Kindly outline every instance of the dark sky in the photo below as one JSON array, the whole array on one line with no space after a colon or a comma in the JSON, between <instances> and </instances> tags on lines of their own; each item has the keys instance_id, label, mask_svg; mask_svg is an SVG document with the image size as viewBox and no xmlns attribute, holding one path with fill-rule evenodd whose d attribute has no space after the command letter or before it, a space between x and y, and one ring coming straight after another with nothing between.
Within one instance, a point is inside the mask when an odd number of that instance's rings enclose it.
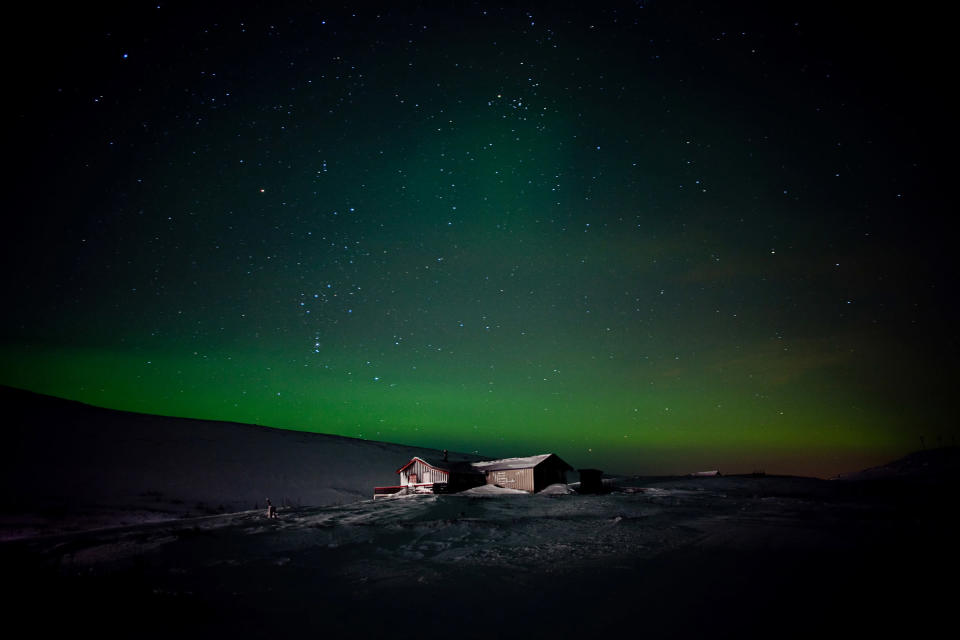
<instances>
[{"instance_id":1,"label":"dark sky","mask_svg":"<svg viewBox=\"0 0 960 640\"><path fill-rule=\"evenodd\" d=\"M459 3L145 3L14 10L7 18L8 187L0 332L0 383L106 406L169 415L222 419L498 455L556 452L575 465L634 472L753 471L833 475L957 437L950 397L956 376L953 234L948 231L956 160L946 19L910 6L890 15L821 3L651 2L513 4Z\"/></svg>"}]
</instances>

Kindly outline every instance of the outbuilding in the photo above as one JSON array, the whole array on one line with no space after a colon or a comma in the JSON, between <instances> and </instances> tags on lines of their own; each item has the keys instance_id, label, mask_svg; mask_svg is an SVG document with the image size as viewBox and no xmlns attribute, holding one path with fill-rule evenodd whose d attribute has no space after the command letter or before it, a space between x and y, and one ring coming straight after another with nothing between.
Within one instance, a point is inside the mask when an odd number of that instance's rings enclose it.
<instances>
[{"instance_id":1,"label":"outbuilding","mask_svg":"<svg viewBox=\"0 0 960 640\"><path fill-rule=\"evenodd\" d=\"M602 479L603 472L599 469L584 468L578 470L580 478L580 484L578 489L578 493L585 494L590 493L595 494L605 492Z\"/></svg>"}]
</instances>

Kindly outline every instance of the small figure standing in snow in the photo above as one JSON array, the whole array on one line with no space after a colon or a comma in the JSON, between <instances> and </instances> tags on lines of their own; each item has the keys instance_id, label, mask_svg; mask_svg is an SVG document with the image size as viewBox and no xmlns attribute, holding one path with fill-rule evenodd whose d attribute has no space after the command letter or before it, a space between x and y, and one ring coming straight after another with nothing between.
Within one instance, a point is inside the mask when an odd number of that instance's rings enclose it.
<instances>
[{"instance_id":1,"label":"small figure standing in snow","mask_svg":"<svg viewBox=\"0 0 960 640\"><path fill-rule=\"evenodd\" d=\"M266 499L267 511L267 517L271 519L279 517L277 515L276 507L274 506L269 498Z\"/></svg>"}]
</instances>

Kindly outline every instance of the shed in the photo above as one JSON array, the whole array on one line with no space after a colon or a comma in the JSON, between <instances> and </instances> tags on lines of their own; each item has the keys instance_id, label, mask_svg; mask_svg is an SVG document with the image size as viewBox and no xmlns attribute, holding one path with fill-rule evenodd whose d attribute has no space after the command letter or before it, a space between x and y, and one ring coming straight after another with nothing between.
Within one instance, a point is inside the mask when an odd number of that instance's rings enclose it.
<instances>
[{"instance_id":1,"label":"shed","mask_svg":"<svg viewBox=\"0 0 960 640\"><path fill-rule=\"evenodd\" d=\"M602 472L600 469L584 468L578 470L580 477L579 493L604 493L604 488L602 478Z\"/></svg>"},{"instance_id":2,"label":"shed","mask_svg":"<svg viewBox=\"0 0 960 640\"><path fill-rule=\"evenodd\" d=\"M508 488L517 489L535 493L554 483L566 483L565 473L574 469L555 454L550 453L532 456L471 463L473 467L485 474L487 484L493 484Z\"/></svg>"}]
</instances>

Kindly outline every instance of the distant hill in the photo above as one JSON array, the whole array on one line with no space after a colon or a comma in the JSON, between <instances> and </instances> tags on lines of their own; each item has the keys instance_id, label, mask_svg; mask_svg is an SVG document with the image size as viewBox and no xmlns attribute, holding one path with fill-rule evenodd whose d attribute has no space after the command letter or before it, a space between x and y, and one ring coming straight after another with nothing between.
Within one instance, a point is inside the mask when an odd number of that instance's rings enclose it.
<instances>
[{"instance_id":1,"label":"distant hill","mask_svg":"<svg viewBox=\"0 0 960 640\"><path fill-rule=\"evenodd\" d=\"M938 482L948 480L954 480L960 472L960 447L950 446L918 451L888 463L856 472L841 475L839 479L857 481L901 479L906 480Z\"/></svg>"},{"instance_id":2,"label":"distant hill","mask_svg":"<svg viewBox=\"0 0 960 640\"><path fill-rule=\"evenodd\" d=\"M13 514L41 514L38 523L86 518L92 523L113 524L117 513L126 514L123 522L262 508L268 496L277 505L325 505L357 501L371 497L374 485L390 485L398 479L394 471L413 456L438 457L436 450L349 438L226 422L166 417L113 410L0 386L5 418L5 459L0 472L0 509L8 526ZM481 460L479 456L451 453L451 460Z\"/></svg>"}]
</instances>

